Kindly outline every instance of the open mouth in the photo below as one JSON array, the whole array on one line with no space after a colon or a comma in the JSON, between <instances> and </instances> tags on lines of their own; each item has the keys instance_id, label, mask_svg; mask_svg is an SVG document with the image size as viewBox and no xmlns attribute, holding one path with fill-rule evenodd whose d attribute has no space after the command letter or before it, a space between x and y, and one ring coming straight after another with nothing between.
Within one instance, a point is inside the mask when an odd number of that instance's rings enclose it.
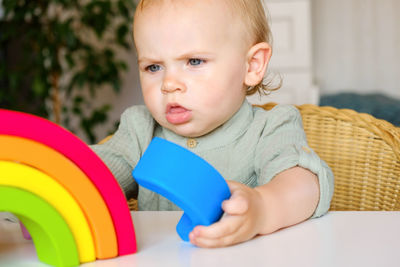
<instances>
[{"instance_id":1,"label":"open mouth","mask_svg":"<svg viewBox=\"0 0 400 267\"><path fill-rule=\"evenodd\" d=\"M189 121L192 115L191 110L186 109L185 107L181 106L178 104L168 104L166 110L166 118L169 123L174 124L180 124L185 123Z\"/></svg>"}]
</instances>

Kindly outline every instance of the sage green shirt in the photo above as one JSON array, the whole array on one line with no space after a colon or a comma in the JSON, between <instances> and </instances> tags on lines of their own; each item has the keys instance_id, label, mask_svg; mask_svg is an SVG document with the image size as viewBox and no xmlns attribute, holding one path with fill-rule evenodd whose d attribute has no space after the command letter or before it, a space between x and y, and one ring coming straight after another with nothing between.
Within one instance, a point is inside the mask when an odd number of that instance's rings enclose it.
<instances>
[{"instance_id":1,"label":"sage green shirt","mask_svg":"<svg viewBox=\"0 0 400 267\"><path fill-rule=\"evenodd\" d=\"M251 187L255 187L267 183L276 175L285 170L294 166L300 166L309 170L318 175L320 187L320 200L313 217L321 216L328 210L333 193L334 185L332 172L325 162L319 158L313 150L308 146L302 124L301 116L298 110L290 105L278 105L269 111L255 107L245 101L239 110L230 120L207 135L190 140L160 126L153 118L145 106L134 106L128 109L122 114L119 128L110 140L102 145L95 145L91 148L101 157L114 175L128 198L138 194L138 202L139 210L179 210L179 208L163 197L136 184L131 173L154 136L169 140L192 151L204 159L219 171L226 180L232 180L240 182ZM190 175L186 178L190 180Z\"/></svg>"}]
</instances>

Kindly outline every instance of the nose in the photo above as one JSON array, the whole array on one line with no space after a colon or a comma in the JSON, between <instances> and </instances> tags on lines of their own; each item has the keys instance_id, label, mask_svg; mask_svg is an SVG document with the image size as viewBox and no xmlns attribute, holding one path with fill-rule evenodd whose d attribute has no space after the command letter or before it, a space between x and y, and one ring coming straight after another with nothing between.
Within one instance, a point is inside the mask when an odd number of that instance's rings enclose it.
<instances>
[{"instance_id":1,"label":"nose","mask_svg":"<svg viewBox=\"0 0 400 267\"><path fill-rule=\"evenodd\" d=\"M186 91L186 87L184 83L181 79L177 73L166 73L164 77L162 87L161 89L162 93L166 94L167 93L171 93L177 91L185 92Z\"/></svg>"}]
</instances>

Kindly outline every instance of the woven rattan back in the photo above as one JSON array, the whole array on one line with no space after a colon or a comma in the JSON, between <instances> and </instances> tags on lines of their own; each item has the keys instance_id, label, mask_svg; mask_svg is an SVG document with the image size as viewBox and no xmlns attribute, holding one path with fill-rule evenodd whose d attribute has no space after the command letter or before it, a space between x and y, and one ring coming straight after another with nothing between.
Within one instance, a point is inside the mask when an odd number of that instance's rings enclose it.
<instances>
[{"instance_id":1,"label":"woven rattan back","mask_svg":"<svg viewBox=\"0 0 400 267\"><path fill-rule=\"evenodd\" d=\"M310 147L332 168L335 178L335 190L331 205L330 210L400 210L400 129L385 121L377 119L367 114L360 113L347 109L338 109L331 107L322 107L306 104L297 107L301 113L304 127ZM271 109L275 104L261 106L266 109Z\"/></svg>"}]
</instances>

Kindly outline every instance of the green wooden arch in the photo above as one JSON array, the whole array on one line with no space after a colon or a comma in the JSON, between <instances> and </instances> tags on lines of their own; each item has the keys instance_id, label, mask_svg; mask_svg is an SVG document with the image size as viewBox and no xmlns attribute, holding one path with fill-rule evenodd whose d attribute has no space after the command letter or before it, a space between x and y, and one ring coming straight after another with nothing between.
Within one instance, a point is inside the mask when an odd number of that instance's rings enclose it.
<instances>
[{"instance_id":1,"label":"green wooden arch","mask_svg":"<svg viewBox=\"0 0 400 267\"><path fill-rule=\"evenodd\" d=\"M39 197L29 192L14 187L4 186L0 186L0 211L6 211L15 214L25 226L31 235L34 243L39 260L47 264L55 266L75 266L80 264L76 244L72 233L62 217L53 207Z\"/></svg>"}]
</instances>

